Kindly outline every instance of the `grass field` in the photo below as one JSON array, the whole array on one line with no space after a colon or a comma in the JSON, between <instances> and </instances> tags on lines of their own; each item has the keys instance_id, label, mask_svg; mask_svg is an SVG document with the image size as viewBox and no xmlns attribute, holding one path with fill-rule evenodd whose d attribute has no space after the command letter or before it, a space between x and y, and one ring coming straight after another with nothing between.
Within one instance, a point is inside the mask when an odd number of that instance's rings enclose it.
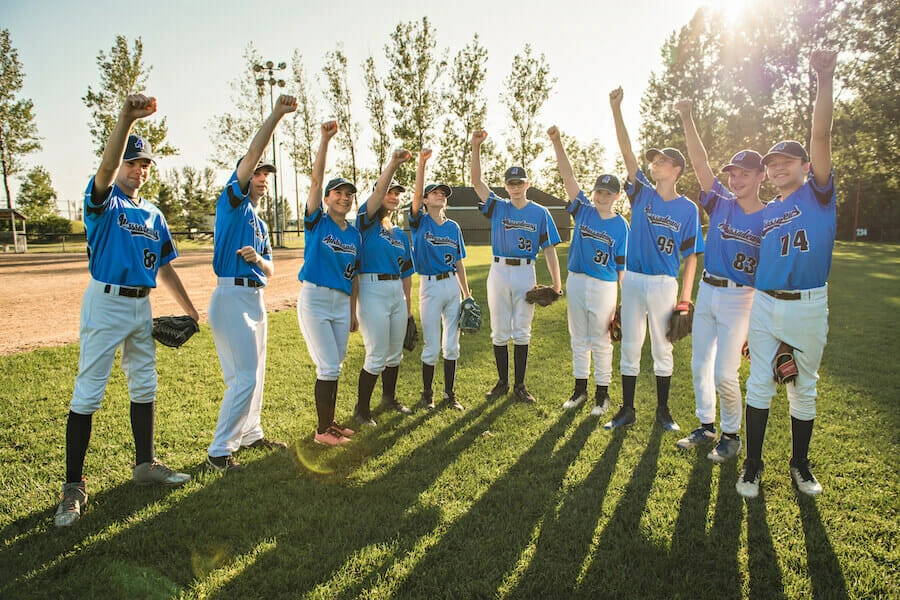
<instances>
[{"instance_id":1,"label":"grass field","mask_svg":"<svg viewBox=\"0 0 900 600\"><path fill-rule=\"evenodd\" d=\"M378 428L360 434L346 449L324 450L310 442L315 415L311 392L315 374L292 312L271 313L264 421L268 436L293 442L289 453L242 452L245 472L224 478L199 469L215 425L223 383L208 327L182 350L158 349L157 455L171 466L191 472L196 479L178 490L135 488L129 481L133 453L123 373L115 368L102 411L97 413L86 468L90 505L77 527L55 531L51 520L64 470L64 424L78 357L78 345L0 357L0 597L5 598L510 598L810 598L898 598L898 509L900 429L897 317L900 306L900 246L838 243L831 277L829 342L820 375L819 417L810 454L826 493L814 501L795 494L786 471L791 442L784 392L774 403L765 450L764 495L746 504L733 491L740 465L714 466L702 452L683 452L653 424L654 390L647 346L637 392L638 424L623 434L605 432L585 408L569 413L560 409L572 386L564 301L537 312L528 383L539 404L485 403L483 393L495 380L488 328L464 338L457 392L468 410L381 416ZM683 429L694 427L689 339L677 344L671 406ZM338 416L349 417L363 355L361 337L353 334L339 393ZM418 353L411 354L401 367L400 397L412 405L420 390ZM476 296L484 303L489 248L473 248L468 265ZM615 378L610 391L618 404L620 387ZM548 280L542 263L538 279Z\"/></svg>"}]
</instances>

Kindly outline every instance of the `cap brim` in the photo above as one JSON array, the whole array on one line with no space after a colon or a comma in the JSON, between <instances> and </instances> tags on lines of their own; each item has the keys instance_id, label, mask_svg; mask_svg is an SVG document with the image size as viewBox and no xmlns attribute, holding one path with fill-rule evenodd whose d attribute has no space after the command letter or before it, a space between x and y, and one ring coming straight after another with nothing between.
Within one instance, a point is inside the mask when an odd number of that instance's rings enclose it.
<instances>
[{"instance_id":1,"label":"cap brim","mask_svg":"<svg viewBox=\"0 0 900 600\"><path fill-rule=\"evenodd\" d=\"M338 189L345 187L351 188L350 189L353 194L357 193L357 188L352 183L346 182L348 183L342 183L335 186L329 190L329 192Z\"/></svg>"},{"instance_id":2,"label":"cap brim","mask_svg":"<svg viewBox=\"0 0 900 600\"><path fill-rule=\"evenodd\" d=\"M720 169L721 172L726 173L735 168L744 170L749 171L760 171L764 169L748 168L741 165L730 163Z\"/></svg>"},{"instance_id":3,"label":"cap brim","mask_svg":"<svg viewBox=\"0 0 900 600\"><path fill-rule=\"evenodd\" d=\"M765 166L769 160L773 157L778 156L784 156L795 159L799 160L802 162L804 161L804 157L797 156L784 152L780 152L776 151L767 153L761 160L762 165Z\"/></svg>"},{"instance_id":4,"label":"cap brim","mask_svg":"<svg viewBox=\"0 0 900 600\"><path fill-rule=\"evenodd\" d=\"M402 185L397 184L390 187L388 190L389 191L396 189L398 189L402 192L406 192L408 190Z\"/></svg>"},{"instance_id":5,"label":"cap brim","mask_svg":"<svg viewBox=\"0 0 900 600\"><path fill-rule=\"evenodd\" d=\"M619 193L620 189L615 189L612 187L607 186L603 185L594 186L594 187L592 191L607 191L613 194Z\"/></svg>"},{"instance_id":6,"label":"cap brim","mask_svg":"<svg viewBox=\"0 0 900 600\"><path fill-rule=\"evenodd\" d=\"M265 171L273 173L277 173L277 169L274 166L270 165L261 165L253 172Z\"/></svg>"},{"instance_id":7,"label":"cap brim","mask_svg":"<svg viewBox=\"0 0 900 600\"><path fill-rule=\"evenodd\" d=\"M523 183L527 181L527 179L518 177L514 177L505 180L505 183L519 182L523 182Z\"/></svg>"},{"instance_id":8,"label":"cap brim","mask_svg":"<svg viewBox=\"0 0 900 600\"><path fill-rule=\"evenodd\" d=\"M141 152L133 155L123 157L123 161L132 161L136 160L145 159L149 160L155 164L156 164L156 159L154 155L146 153Z\"/></svg>"},{"instance_id":9,"label":"cap brim","mask_svg":"<svg viewBox=\"0 0 900 600\"><path fill-rule=\"evenodd\" d=\"M663 155L670 158L664 154L660 149L652 148L645 152L644 157L646 161L651 162L655 159L655 157L659 155Z\"/></svg>"},{"instance_id":10,"label":"cap brim","mask_svg":"<svg viewBox=\"0 0 900 600\"><path fill-rule=\"evenodd\" d=\"M452 194L452 188L445 184L436 184L426 193L430 193L438 190L442 190L444 192L445 196L449 198Z\"/></svg>"}]
</instances>

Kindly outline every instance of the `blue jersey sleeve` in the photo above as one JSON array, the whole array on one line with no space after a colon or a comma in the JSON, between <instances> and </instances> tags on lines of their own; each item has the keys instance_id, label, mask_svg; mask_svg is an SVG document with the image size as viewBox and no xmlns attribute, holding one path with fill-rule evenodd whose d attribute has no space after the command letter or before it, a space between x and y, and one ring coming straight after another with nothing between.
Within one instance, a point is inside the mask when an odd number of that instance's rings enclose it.
<instances>
[{"instance_id":1,"label":"blue jersey sleeve","mask_svg":"<svg viewBox=\"0 0 900 600\"><path fill-rule=\"evenodd\" d=\"M164 215L160 214L160 221L159 225L160 239L162 243L160 253L160 266L164 266L174 260L178 255L177 249L171 236L171 233Z\"/></svg>"},{"instance_id":2,"label":"blue jersey sleeve","mask_svg":"<svg viewBox=\"0 0 900 600\"><path fill-rule=\"evenodd\" d=\"M810 171L807 182L819 203L826 207L836 203L836 199L834 175L833 170L829 175L828 182L823 186L818 186L815 180L812 170Z\"/></svg>"},{"instance_id":3,"label":"blue jersey sleeve","mask_svg":"<svg viewBox=\"0 0 900 600\"><path fill-rule=\"evenodd\" d=\"M463 235L461 229L457 223L456 228L459 246L459 258L460 260L466 257L466 250Z\"/></svg>"},{"instance_id":4,"label":"blue jersey sleeve","mask_svg":"<svg viewBox=\"0 0 900 600\"><path fill-rule=\"evenodd\" d=\"M91 177L85 191L84 202L84 218L96 217L102 215L104 210L109 204L114 195L114 184L109 187L105 192L99 192L103 195L99 199L94 197L94 177ZM95 200L100 200L96 204Z\"/></svg>"},{"instance_id":5,"label":"blue jersey sleeve","mask_svg":"<svg viewBox=\"0 0 900 600\"><path fill-rule=\"evenodd\" d=\"M682 258L695 254L703 253L705 248L701 225L699 217L699 212L695 204L687 200L693 208L689 217L684 224L684 235L681 242L679 250Z\"/></svg>"},{"instance_id":6,"label":"blue jersey sleeve","mask_svg":"<svg viewBox=\"0 0 900 600\"><path fill-rule=\"evenodd\" d=\"M549 246L554 246L562 242L556 226L549 211L544 206L544 217L541 224L541 231L539 241L539 245L541 249L547 248Z\"/></svg>"},{"instance_id":7,"label":"blue jersey sleeve","mask_svg":"<svg viewBox=\"0 0 900 600\"><path fill-rule=\"evenodd\" d=\"M246 191L241 190L236 170L231 175L225 188L219 199L219 208L226 208L235 209L244 203L250 201L249 194L249 184Z\"/></svg>"},{"instance_id":8,"label":"blue jersey sleeve","mask_svg":"<svg viewBox=\"0 0 900 600\"><path fill-rule=\"evenodd\" d=\"M506 201L498 196L493 192L491 191L486 201L478 203L479 209L485 217L491 219L495 211L497 203Z\"/></svg>"},{"instance_id":9,"label":"blue jersey sleeve","mask_svg":"<svg viewBox=\"0 0 900 600\"><path fill-rule=\"evenodd\" d=\"M616 271L625 271L627 252L629 229L628 225L624 218L619 216L622 225L621 234L617 237L617 241L614 250L615 263Z\"/></svg>"},{"instance_id":10,"label":"blue jersey sleeve","mask_svg":"<svg viewBox=\"0 0 900 600\"><path fill-rule=\"evenodd\" d=\"M634 183L627 179L626 180L624 190L632 206L639 202L643 193L645 189L653 190L654 187L647 178L643 171L639 169L636 173Z\"/></svg>"},{"instance_id":11,"label":"blue jersey sleeve","mask_svg":"<svg viewBox=\"0 0 900 600\"><path fill-rule=\"evenodd\" d=\"M406 278L411 276L415 271L414 262L412 256L412 251L410 241L407 235L403 231L398 230L404 246L404 254L401 258L400 271L401 269L401 278Z\"/></svg>"},{"instance_id":12,"label":"blue jersey sleeve","mask_svg":"<svg viewBox=\"0 0 900 600\"><path fill-rule=\"evenodd\" d=\"M321 205L317 208L311 213L307 213L304 217L304 228L308 231L312 231L316 229L317 225L321 222L323 215L323 211Z\"/></svg>"},{"instance_id":13,"label":"blue jersey sleeve","mask_svg":"<svg viewBox=\"0 0 900 600\"><path fill-rule=\"evenodd\" d=\"M734 194L723 185L716 176L711 190L701 190L699 197L699 202L708 215L712 215L716 208L724 203L733 202L735 198Z\"/></svg>"},{"instance_id":14,"label":"blue jersey sleeve","mask_svg":"<svg viewBox=\"0 0 900 600\"><path fill-rule=\"evenodd\" d=\"M568 202L566 206L567 211L576 221L583 208L590 207L590 203L583 191L580 190L576 197Z\"/></svg>"},{"instance_id":15,"label":"blue jersey sleeve","mask_svg":"<svg viewBox=\"0 0 900 600\"><path fill-rule=\"evenodd\" d=\"M422 217L425 213L424 206L420 206L420 209L418 213L413 212L412 205L410 205L409 214L409 218L408 222L411 230L417 230L420 226Z\"/></svg>"}]
</instances>

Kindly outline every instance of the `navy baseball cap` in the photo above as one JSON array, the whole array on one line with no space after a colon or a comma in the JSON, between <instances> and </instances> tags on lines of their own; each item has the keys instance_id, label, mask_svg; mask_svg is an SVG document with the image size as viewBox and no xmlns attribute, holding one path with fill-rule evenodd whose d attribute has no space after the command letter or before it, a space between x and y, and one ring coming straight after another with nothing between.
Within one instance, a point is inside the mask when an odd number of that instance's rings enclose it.
<instances>
[{"instance_id":1,"label":"navy baseball cap","mask_svg":"<svg viewBox=\"0 0 900 600\"><path fill-rule=\"evenodd\" d=\"M330 180L326 185L324 192L326 196L334 189L344 186L350 187L352 193L357 193L357 189L355 185L347 179L342 177L338 177Z\"/></svg>"},{"instance_id":2,"label":"navy baseball cap","mask_svg":"<svg viewBox=\"0 0 900 600\"><path fill-rule=\"evenodd\" d=\"M256 166L254 170L254 173L262 169L275 174L277 170L274 164L264 159L261 159ZM236 162L235 170L237 170L243 159L243 157Z\"/></svg>"},{"instance_id":3,"label":"navy baseball cap","mask_svg":"<svg viewBox=\"0 0 900 600\"><path fill-rule=\"evenodd\" d=\"M448 185L444 183L435 183L427 185L424 189L424 193L426 196L433 191L438 190L443 190L448 199L452 194L452 188Z\"/></svg>"},{"instance_id":4,"label":"navy baseball cap","mask_svg":"<svg viewBox=\"0 0 900 600\"><path fill-rule=\"evenodd\" d=\"M645 158L648 162L652 162L657 156L661 154L672 160L677 166L681 167L683 173L685 169L686 165L685 157L677 148L667 147L662 149L652 148L645 153Z\"/></svg>"},{"instance_id":5,"label":"navy baseball cap","mask_svg":"<svg viewBox=\"0 0 900 600\"><path fill-rule=\"evenodd\" d=\"M126 148L123 157L123 161L129 161L141 159L147 159L156 162L150 144L145 140L137 135L131 134L128 138Z\"/></svg>"},{"instance_id":6,"label":"navy baseball cap","mask_svg":"<svg viewBox=\"0 0 900 600\"><path fill-rule=\"evenodd\" d=\"M775 156L780 155L786 156L792 158L799 158L803 163L810 162L808 153L800 142L789 140L784 140L775 144L761 160L764 167L770 159Z\"/></svg>"},{"instance_id":7,"label":"navy baseball cap","mask_svg":"<svg viewBox=\"0 0 900 600\"><path fill-rule=\"evenodd\" d=\"M749 149L745 149L740 151L734 155L729 163L721 168L721 172L727 172L731 169L738 168L749 170L763 171L762 157L759 153Z\"/></svg>"},{"instance_id":8,"label":"navy baseball cap","mask_svg":"<svg viewBox=\"0 0 900 600\"><path fill-rule=\"evenodd\" d=\"M406 188L397 181L392 179L386 191L390 191L398 187L401 192L405 192ZM373 186L373 192L377 187L377 181Z\"/></svg>"},{"instance_id":9,"label":"navy baseball cap","mask_svg":"<svg viewBox=\"0 0 900 600\"><path fill-rule=\"evenodd\" d=\"M504 177L505 182L509 183L508 182L516 180L527 181L528 179L526 171L523 167L513 166L506 170Z\"/></svg>"},{"instance_id":10,"label":"navy baseball cap","mask_svg":"<svg viewBox=\"0 0 900 600\"><path fill-rule=\"evenodd\" d=\"M604 190L614 194L619 193L621 186L619 180L615 175L608 174L604 174L598 177L593 188L594 191Z\"/></svg>"}]
</instances>

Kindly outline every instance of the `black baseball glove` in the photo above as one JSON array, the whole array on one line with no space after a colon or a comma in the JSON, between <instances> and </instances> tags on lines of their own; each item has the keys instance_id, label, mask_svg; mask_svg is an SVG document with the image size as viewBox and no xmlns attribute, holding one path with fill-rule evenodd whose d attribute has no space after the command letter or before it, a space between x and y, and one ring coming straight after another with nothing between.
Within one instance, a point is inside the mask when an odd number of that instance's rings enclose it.
<instances>
[{"instance_id":1,"label":"black baseball glove","mask_svg":"<svg viewBox=\"0 0 900 600\"><path fill-rule=\"evenodd\" d=\"M170 347L177 348L186 343L191 336L199 331L199 325L192 317L185 315L180 316L166 316L154 318L153 321L152 334L155 339L162 344Z\"/></svg>"},{"instance_id":2,"label":"black baseball glove","mask_svg":"<svg viewBox=\"0 0 900 600\"><path fill-rule=\"evenodd\" d=\"M403 346L407 351L411 351L415 349L418 341L418 333L415 321L413 317L409 316L405 335L404 339Z\"/></svg>"},{"instance_id":3,"label":"black baseball glove","mask_svg":"<svg viewBox=\"0 0 900 600\"><path fill-rule=\"evenodd\" d=\"M459 328L464 333L477 333L481 327L482 321L482 316L481 309L474 299L470 297L463 300L460 305Z\"/></svg>"},{"instance_id":4,"label":"black baseball glove","mask_svg":"<svg viewBox=\"0 0 900 600\"><path fill-rule=\"evenodd\" d=\"M666 336L669 341L674 343L685 337L691 333L694 309L693 303L689 302L679 302L670 317Z\"/></svg>"},{"instance_id":5,"label":"black baseball glove","mask_svg":"<svg viewBox=\"0 0 900 600\"><path fill-rule=\"evenodd\" d=\"M777 384L787 384L795 381L798 374L798 368L793 353L795 349L786 343L781 342L777 350L773 363L773 378Z\"/></svg>"}]
</instances>

